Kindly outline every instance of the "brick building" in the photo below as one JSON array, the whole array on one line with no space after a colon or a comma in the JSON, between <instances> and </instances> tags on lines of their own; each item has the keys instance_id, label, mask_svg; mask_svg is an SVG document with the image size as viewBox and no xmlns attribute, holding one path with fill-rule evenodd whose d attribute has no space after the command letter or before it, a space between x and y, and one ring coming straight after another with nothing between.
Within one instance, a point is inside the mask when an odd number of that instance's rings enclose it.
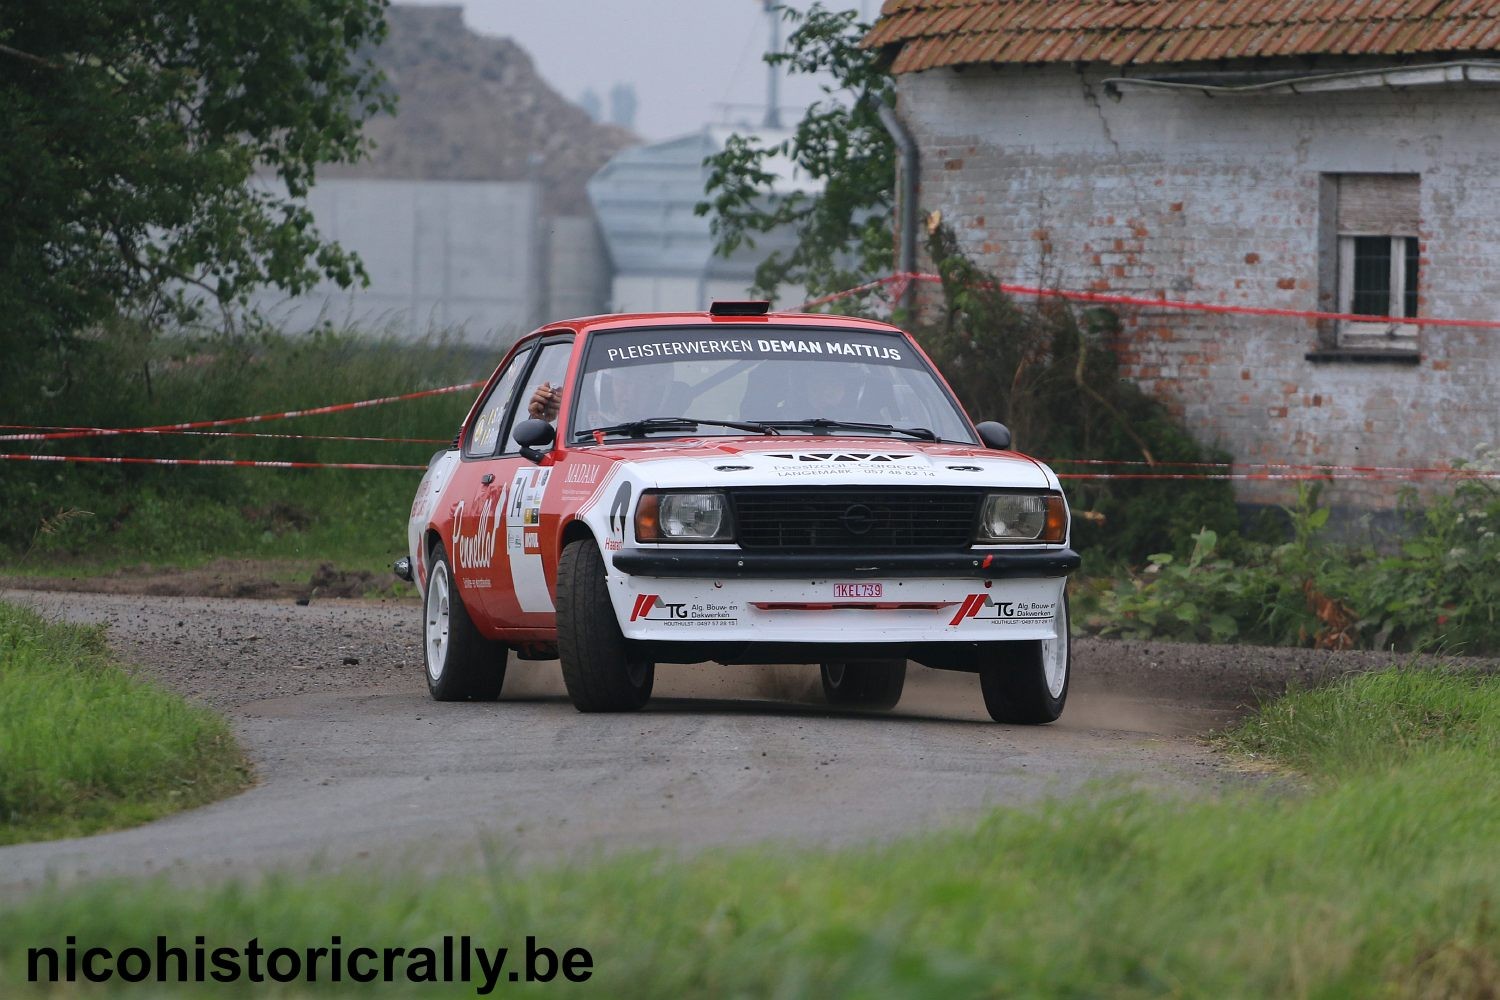
<instances>
[{"instance_id":1,"label":"brick building","mask_svg":"<svg viewBox=\"0 0 1500 1000\"><path fill-rule=\"evenodd\" d=\"M1219 316L1150 309L1125 310L1119 349L1125 372L1172 407L1201 438L1245 461L1426 468L1472 457L1478 444L1500 441L1500 330L1413 325L1409 318L1500 318L1500 0L1343 0L1327 3L1243 0L889 0L864 44L889 51L897 77L898 115L917 145L917 205L922 212L939 211L977 261L1006 281L1218 303L1369 315L1365 322ZM1328 494L1335 504L1388 508L1400 483L1339 481ZM1283 502L1292 488L1280 482L1247 482L1239 492L1245 502Z\"/></svg>"}]
</instances>

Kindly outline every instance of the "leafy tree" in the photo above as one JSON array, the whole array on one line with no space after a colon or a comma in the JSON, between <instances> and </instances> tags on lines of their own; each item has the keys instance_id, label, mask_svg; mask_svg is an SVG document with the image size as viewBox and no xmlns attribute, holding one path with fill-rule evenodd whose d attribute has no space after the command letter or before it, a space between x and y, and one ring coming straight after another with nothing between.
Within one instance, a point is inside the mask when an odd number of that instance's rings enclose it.
<instances>
[{"instance_id":1,"label":"leafy tree","mask_svg":"<svg viewBox=\"0 0 1500 1000\"><path fill-rule=\"evenodd\" d=\"M65 356L78 335L123 314L193 318L196 298L230 309L244 304L252 287L270 282L295 294L325 276L347 285L364 276L355 257L320 238L301 203L320 163L356 160L364 151L360 123L394 104L367 52L385 35L384 0L9 0L0 19L0 174L0 346L9 361ZM280 181L283 191L261 182L257 174Z\"/></svg>"},{"instance_id":2,"label":"leafy tree","mask_svg":"<svg viewBox=\"0 0 1500 1000\"><path fill-rule=\"evenodd\" d=\"M893 260L892 209L895 173L895 146L877 116L880 103L893 103L894 83L879 55L857 45L870 26L857 21L857 11L830 11L819 2L804 13L782 6L780 15L794 26L784 52L765 56L767 62L800 74L830 73L834 82L821 87L829 99L811 105L790 138L765 146L753 135L733 135L722 151L704 160L711 172L705 189L709 199L696 205L697 215L710 215L717 251L727 257L742 245L754 248L756 235L789 225L798 234L798 246L789 254L773 253L756 269L756 290L770 296L783 283L803 284L813 295L840 290L891 270ZM804 173L824 183L820 193L791 192L773 197L770 159L785 155Z\"/></svg>"}]
</instances>

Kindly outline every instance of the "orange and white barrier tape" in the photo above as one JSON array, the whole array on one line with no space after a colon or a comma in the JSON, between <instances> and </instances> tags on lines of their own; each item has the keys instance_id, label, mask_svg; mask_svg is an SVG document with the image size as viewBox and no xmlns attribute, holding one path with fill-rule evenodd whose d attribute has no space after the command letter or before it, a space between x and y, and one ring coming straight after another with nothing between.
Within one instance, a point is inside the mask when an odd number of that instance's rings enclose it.
<instances>
[{"instance_id":1,"label":"orange and white barrier tape","mask_svg":"<svg viewBox=\"0 0 1500 1000\"><path fill-rule=\"evenodd\" d=\"M1463 469L1339 466L1315 466L1205 463L1159 463L1151 468L1184 467L1203 469L1277 469L1294 471L1189 472L1058 472L1058 479L1066 481L1323 481L1346 480L1500 480L1500 471ZM204 459L18 454L0 454L0 460L46 462L136 465L292 469L392 470L421 471L427 467L422 465L383 463L344 463L266 460ZM1118 460L1052 459L1047 464L1144 465L1149 463Z\"/></svg>"},{"instance_id":2,"label":"orange and white barrier tape","mask_svg":"<svg viewBox=\"0 0 1500 1000\"><path fill-rule=\"evenodd\" d=\"M408 471L424 471L425 465L365 463L331 463L265 460L211 459L184 459L58 455L16 454L0 454L0 460L43 462L136 465L295 469L395 470Z\"/></svg>"},{"instance_id":3,"label":"orange and white barrier tape","mask_svg":"<svg viewBox=\"0 0 1500 1000\"><path fill-rule=\"evenodd\" d=\"M201 431L183 430L157 430L146 428L100 428L79 426L0 424L0 429L35 431L76 431L87 432L89 436L121 434L160 435L246 439L303 440L378 443L447 444L452 440L448 438L438 439L401 437L295 434L282 434L251 432ZM0 440L11 439L0 435Z\"/></svg>"},{"instance_id":4,"label":"orange and white barrier tape","mask_svg":"<svg viewBox=\"0 0 1500 1000\"><path fill-rule=\"evenodd\" d=\"M1059 480L1133 481L1138 480L1200 481L1324 481L1347 480L1413 480L1424 477L1372 475L1357 472L1297 473L1250 473L1057 473ZM1453 480L1500 480L1500 472L1472 472L1464 470L1442 470L1441 478Z\"/></svg>"},{"instance_id":5,"label":"orange and white barrier tape","mask_svg":"<svg viewBox=\"0 0 1500 1000\"><path fill-rule=\"evenodd\" d=\"M348 411L479 388L485 383L481 380L468 383L378 398L311 408L250 416L133 428L102 428L36 433L0 435L0 441L43 441L147 433L174 432L278 420Z\"/></svg>"},{"instance_id":6,"label":"orange and white barrier tape","mask_svg":"<svg viewBox=\"0 0 1500 1000\"><path fill-rule=\"evenodd\" d=\"M1266 463L1228 463L1148 462L1136 460L1052 459L1055 465L1142 466L1155 470L1167 468L1202 470L1189 472L1060 472L1062 480L1217 480L1328 481L1337 479L1460 480L1500 479L1500 472L1468 469ZM441 439L208 432L203 429L335 413L476 389L486 383L479 381L371 399L258 415L143 427L119 428L0 426L4 429L26 429L26 433L0 434L0 441L47 441L132 435L200 434L206 436L398 443L447 444ZM1369 321L1369 316L1267 307L1239 306L1097 292L1060 290L1006 283L987 283L983 286L1014 295L1093 303L1223 314L1322 320ZM423 470L426 466L378 463L340 463L223 459L198 459L0 454L0 460L141 465L295 469ZM888 286L902 287L911 282L942 283L938 274L896 273L835 293L807 301L800 308L804 310ZM1402 323L1420 326L1500 329L1500 321L1416 317L1400 319ZM1237 472L1232 469L1261 470Z\"/></svg>"},{"instance_id":7,"label":"orange and white barrier tape","mask_svg":"<svg viewBox=\"0 0 1500 1000\"><path fill-rule=\"evenodd\" d=\"M1145 467L1150 469L1259 470L1265 471L1235 474L1232 478L1267 478L1273 475L1290 479L1299 474L1306 474L1304 478L1319 479L1345 479L1349 478L1415 480L1427 478L1450 479L1500 479L1500 471L1444 467L1403 467L1241 462L1223 463L1095 459L1056 458L1043 460L1054 466L1072 465ZM1069 473L1061 478L1125 478L1138 477L1163 478L1170 475L1185 478L1205 478L1207 474L1145 473Z\"/></svg>"},{"instance_id":8,"label":"orange and white barrier tape","mask_svg":"<svg viewBox=\"0 0 1500 1000\"><path fill-rule=\"evenodd\" d=\"M1061 299L1080 302L1234 315L1362 322L1397 321L1404 325L1493 329L1500 329L1500 321L1425 317L1374 317L1367 315L1281 308L1207 303L1173 299L1087 291L1075 291L1005 283L985 282L981 287L1018 296ZM889 285L902 286L910 282L941 283L940 275L922 273L897 273L845 290L807 301L798 308L806 310Z\"/></svg>"}]
</instances>

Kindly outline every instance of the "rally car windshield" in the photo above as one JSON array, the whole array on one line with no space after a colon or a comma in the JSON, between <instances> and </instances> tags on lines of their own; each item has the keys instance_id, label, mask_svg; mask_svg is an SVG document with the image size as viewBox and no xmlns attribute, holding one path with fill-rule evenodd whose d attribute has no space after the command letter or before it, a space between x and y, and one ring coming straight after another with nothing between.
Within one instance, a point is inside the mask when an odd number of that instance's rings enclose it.
<instances>
[{"instance_id":1,"label":"rally car windshield","mask_svg":"<svg viewBox=\"0 0 1500 1000\"><path fill-rule=\"evenodd\" d=\"M749 332L684 328L631 330L594 334L578 384L571 432L573 441L612 436L629 437L761 433L797 433L916 438L973 444L973 435L956 404L925 362L900 335L879 332L765 327Z\"/></svg>"}]
</instances>

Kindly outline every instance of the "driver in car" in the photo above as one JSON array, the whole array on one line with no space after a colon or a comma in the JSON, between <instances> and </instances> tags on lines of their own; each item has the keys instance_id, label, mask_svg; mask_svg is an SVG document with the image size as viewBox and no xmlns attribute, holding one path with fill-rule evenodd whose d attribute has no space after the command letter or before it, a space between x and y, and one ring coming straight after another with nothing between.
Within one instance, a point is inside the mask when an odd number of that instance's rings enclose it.
<instances>
[{"instance_id":1,"label":"driver in car","mask_svg":"<svg viewBox=\"0 0 1500 1000\"><path fill-rule=\"evenodd\" d=\"M550 382L543 381L534 391L528 405L528 411L531 418L554 422L557 417L561 400L561 386L553 386Z\"/></svg>"},{"instance_id":2,"label":"driver in car","mask_svg":"<svg viewBox=\"0 0 1500 1000\"><path fill-rule=\"evenodd\" d=\"M598 396L596 405L585 408L585 415L579 426L585 427L606 426L649 417L677 415L657 412L665 399L664 382L643 372L628 373L606 371L598 373L596 388ZM531 418L555 421L559 411L562 389L545 381L534 390L527 408Z\"/></svg>"}]
</instances>

